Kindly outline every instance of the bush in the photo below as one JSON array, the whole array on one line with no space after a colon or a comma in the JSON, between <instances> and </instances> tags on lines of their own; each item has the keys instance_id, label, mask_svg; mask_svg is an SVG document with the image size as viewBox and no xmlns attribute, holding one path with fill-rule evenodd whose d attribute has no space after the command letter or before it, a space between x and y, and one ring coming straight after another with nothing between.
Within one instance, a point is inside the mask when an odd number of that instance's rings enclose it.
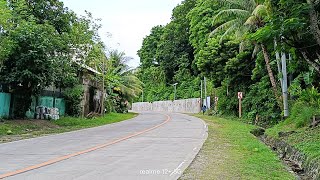
<instances>
[{"instance_id":1,"label":"bush","mask_svg":"<svg viewBox=\"0 0 320 180\"><path fill-rule=\"evenodd\" d=\"M320 94L316 88L312 87L308 88L301 91L301 94L297 101L294 104L291 113L290 117L287 122L293 122L297 128L299 128L307 126L311 123L312 119L313 116L318 115L320 114Z\"/></svg>"},{"instance_id":2,"label":"bush","mask_svg":"<svg viewBox=\"0 0 320 180\"><path fill-rule=\"evenodd\" d=\"M66 105L66 114L70 116L80 116L81 110L81 102L84 91L82 85L78 85L72 88L67 88L64 93L65 97Z\"/></svg>"},{"instance_id":3,"label":"bush","mask_svg":"<svg viewBox=\"0 0 320 180\"><path fill-rule=\"evenodd\" d=\"M261 81L254 84L250 86L250 91L246 94L245 95L243 101L243 107L244 117L248 118L253 121L257 118L255 117L258 116L258 125L265 127L276 124L281 118L281 110L278 105L272 91L270 87L269 77L267 76L266 76L261 79Z\"/></svg>"},{"instance_id":4,"label":"bush","mask_svg":"<svg viewBox=\"0 0 320 180\"><path fill-rule=\"evenodd\" d=\"M106 112L104 113L110 113L115 112L114 103L112 99L108 98L106 98L105 101L104 105L105 103L105 108Z\"/></svg>"},{"instance_id":5,"label":"bush","mask_svg":"<svg viewBox=\"0 0 320 180\"><path fill-rule=\"evenodd\" d=\"M290 122L294 122L294 123L297 128L299 128L307 126L311 123L312 119L313 116L319 114L319 109L314 107L309 106L307 103L301 101L297 101L299 102L295 103L292 109L290 118L287 120Z\"/></svg>"}]
</instances>

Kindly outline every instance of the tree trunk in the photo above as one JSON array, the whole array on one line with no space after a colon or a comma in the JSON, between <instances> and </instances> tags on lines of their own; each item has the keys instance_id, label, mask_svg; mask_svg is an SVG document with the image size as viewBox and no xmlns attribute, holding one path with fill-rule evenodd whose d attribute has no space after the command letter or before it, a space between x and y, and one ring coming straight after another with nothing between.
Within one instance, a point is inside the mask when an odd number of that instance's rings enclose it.
<instances>
[{"instance_id":1,"label":"tree trunk","mask_svg":"<svg viewBox=\"0 0 320 180\"><path fill-rule=\"evenodd\" d=\"M315 5L316 4L311 1L312 0L307 0L307 2L310 6L309 17L310 15L310 23L311 31L317 42L320 47L320 30L318 24L318 15L314 7ZM317 1L316 3L318 3Z\"/></svg>"},{"instance_id":2,"label":"tree trunk","mask_svg":"<svg viewBox=\"0 0 320 180\"><path fill-rule=\"evenodd\" d=\"M276 82L275 78L273 74L273 72L270 65L270 60L267 49L262 43L261 46L263 53L266 65L266 66L272 87L272 90L279 106L281 109L282 111L283 109L282 103L281 101L281 97L279 95Z\"/></svg>"},{"instance_id":3,"label":"tree trunk","mask_svg":"<svg viewBox=\"0 0 320 180\"><path fill-rule=\"evenodd\" d=\"M316 63L310 60L307 55L306 52L301 51L301 53L306 61L307 61L307 63L313 67L319 74L320 72L320 66Z\"/></svg>"}]
</instances>

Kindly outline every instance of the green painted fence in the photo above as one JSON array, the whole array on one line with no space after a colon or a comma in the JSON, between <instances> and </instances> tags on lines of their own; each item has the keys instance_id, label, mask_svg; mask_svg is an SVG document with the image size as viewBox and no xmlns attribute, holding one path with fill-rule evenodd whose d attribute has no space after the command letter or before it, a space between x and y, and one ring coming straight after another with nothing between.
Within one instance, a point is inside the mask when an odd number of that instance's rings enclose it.
<instances>
[{"instance_id":1,"label":"green painted fence","mask_svg":"<svg viewBox=\"0 0 320 180\"><path fill-rule=\"evenodd\" d=\"M65 116L65 100L62 98L55 98L55 107L59 109L59 115L61 116Z\"/></svg>"},{"instance_id":2,"label":"green painted fence","mask_svg":"<svg viewBox=\"0 0 320 180\"><path fill-rule=\"evenodd\" d=\"M46 96L41 96L40 98L39 96L38 102L38 106L44 106L49 108L53 108L54 106L54 97Z\"/></svg>"},{"instance_id":3,"label":"green painted fence","mask_svg":"<svg viewBox=\"0 0 320 180\"><path fill-rule=\"evenodd\" d=\"M39 96L38 102L38 106L43 106L47 107L52 108L54 107L59 109L59 114L60 116L64 116L65 114L65 100L62 98L56 98L49 96L41 96L40 98Z\"/></svg>"},{"instance_id":4,"label":"green painted fence","mask_svg":"<svg viewBox=\"0 0 320 180\"><path fill-rule=\"evenodd\" d=\"M8 118L10 114L10 109L11 95L7 93L0 93L0 118Z\"/></svg>"}]
</instances>

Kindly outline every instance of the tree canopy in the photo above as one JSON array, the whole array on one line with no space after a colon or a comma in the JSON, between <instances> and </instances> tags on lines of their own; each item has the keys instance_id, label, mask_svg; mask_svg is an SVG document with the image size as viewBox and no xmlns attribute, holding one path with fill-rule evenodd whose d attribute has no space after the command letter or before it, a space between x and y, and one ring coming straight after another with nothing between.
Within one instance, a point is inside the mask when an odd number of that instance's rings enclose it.
<instances>
[{"instance_id":1,"label":"tree canopy","mask_svg":"<svg viewBox=\"0 0 320 180\"><path fill-rule=\"evenodd\" d=\"M79 71L83 65L90 67L100 72L104 72L101 68L103 62L107 61L107 51L103 42L98 33L101 26L98 19L93 18L92 14L87 11L85 16L79 16L64 6L63 2L56 0L9 0L0 2L0 84L6 86L6 91L12 93L17 97L22 98L21 103L18 104L16 117L24 117L27 110L30 106L31 101L31 97L39 95L46 87L53 86L60 89L71 88L77 88L79 83ZM127 95L126 100L136 96L140 86L135 86L134 82L139 82L135 76L121 71L117 72L111 73L113 79L107 82L120 81L115 85L120 86L122 83L121 90L123 95ZM110 58L107 69L117 69L125 63L121 62L117 62L112 56ZM136 89L131 93L131 89ZM103 81L95 79L99 82Z\"/></svg>"},{"instance_id":2,"label":"tree canopy","mask_svg":"<svg viewBox=\"0 0 320 180\"><path fill-rule=\"evenodd\" d=\"M219 97L218 105L220 114L237 114L237 92L244 92L244 110L245 117L253 119L259 117L262 122L270 123L281 119L283 109L281 92L282 86L282 71L280 62L278 57L281 52L287 60L287 65L289 85L289 103L292 107L302 94L298 92L312 87L316 89L320 86L317 80L319 76L319 36L319 1L308 0L290 1L274 0L185 0L173 10L171 22L164 26L156 26L151 30L151 34L145 38L138 54L142 60L139 69L139 76L145 85L143 90L144 94L143 101L152 101L168 99L173 99L173 83L177 83L177 98L185 98L200 97L200 80L205 77L209 80L207 88L208 95Z\"/></svg>"}]
</instances>

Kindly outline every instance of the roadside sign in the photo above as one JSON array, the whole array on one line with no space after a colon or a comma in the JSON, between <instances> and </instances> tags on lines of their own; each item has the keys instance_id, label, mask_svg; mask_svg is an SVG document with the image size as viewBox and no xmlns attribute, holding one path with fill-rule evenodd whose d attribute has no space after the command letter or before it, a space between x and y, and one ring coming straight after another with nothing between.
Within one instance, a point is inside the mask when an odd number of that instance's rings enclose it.
<instances>
[{"instance_id":1,"label":"roadside sign","mask_svg":"<svg viewBox=\"0 0 320 180\"><path fill-rule=\"evenodd\" d=\"M243 92L238 92L239 106L239 118L241 118L242 114L242 104Z\"/></svg>"}]
</instances>

